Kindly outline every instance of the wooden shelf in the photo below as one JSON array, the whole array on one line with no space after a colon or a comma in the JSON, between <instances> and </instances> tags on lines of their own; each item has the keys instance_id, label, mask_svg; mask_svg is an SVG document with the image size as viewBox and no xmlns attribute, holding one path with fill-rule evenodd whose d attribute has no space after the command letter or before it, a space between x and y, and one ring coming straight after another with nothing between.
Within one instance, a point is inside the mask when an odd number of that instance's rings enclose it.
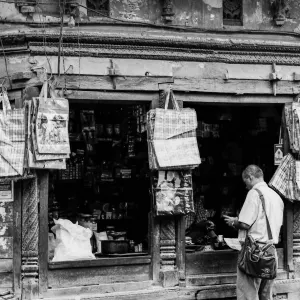
<instances>
[{"instance_id":1,"label":"wooden shelf","mask_svg":"<svg viewBox=\"0 0 300 300\"><path fill-rule=\"evenodd\" d=\"M106 257L89 260L72 261L50 262L48 263L49 269L58 269L75 268L98 267L112 266L123 265L149 264L151 263L151 256L149 255L140 255L142 256L122 257Z\"/></svg>"}]
</instances>

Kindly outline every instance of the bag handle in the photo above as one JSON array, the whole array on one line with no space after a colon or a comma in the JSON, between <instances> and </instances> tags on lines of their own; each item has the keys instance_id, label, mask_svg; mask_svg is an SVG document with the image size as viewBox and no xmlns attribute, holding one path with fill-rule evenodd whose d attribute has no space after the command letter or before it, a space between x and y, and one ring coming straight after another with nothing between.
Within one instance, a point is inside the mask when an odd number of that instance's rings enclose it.
<instances>
[{"instance_id":1,"label":"bag handle","mask_svg":"<svg viewBox=\"0 0 300 300\"><path fill-rule=\"evenodd\" d=\"M165 110L169 109L168 108L170 97L174 108L179 111L180 109L177 101L175 97L174 93L170 87L168 90L167 88L167 94L165 104Z\"/></svg>"},{"instance_id":2,"label":"bag handle","mask_svg":"<svg viewBox=\"0 0 300 300\"><path fill-rule=\"evenodd\" d=\"M9 101L7 93L5 88L2 87L2 92L0 92L0 104L2 101L3 111L5 116L7 115L7 111L11 110L11 106Z\"/></svg>"},{"instance_id":3,"label":"bag handle","mask_svg":"<svg viewBox=\"0 0 300 300\"><path fill-rule=\"evenodd\" d=\"M53 88L48 82L48 80L45 80L42 87L39 97L45 102L47 101L48 97L48 89L49 87L50 96L54 102L56 98L57 98Z\"/></svg>"},{"instance_id":4,"label":"bag handle","mask_svg":"<svg viewBox=\"0 0 300 300\"><path fill-rule=\"evenodd\" d=\"M265 205L265 201L264 197L262 193L259 189L255 188L255 189L258 193L261 201L262 203L263 210L264 210L267 224L268 237L270 241L271 240L273 239L272 233L269 222L266 211Z\"/></svg>"}]
</instances>

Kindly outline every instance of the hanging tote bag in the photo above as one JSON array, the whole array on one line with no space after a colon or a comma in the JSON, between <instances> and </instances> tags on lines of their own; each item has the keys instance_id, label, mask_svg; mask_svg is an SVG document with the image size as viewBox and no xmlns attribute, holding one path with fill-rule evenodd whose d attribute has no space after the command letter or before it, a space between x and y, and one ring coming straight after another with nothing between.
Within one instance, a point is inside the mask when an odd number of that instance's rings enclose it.
<instances>
[{"instance_id":1,"label":"hanging tote bag","mask_svg":"<svg viewBox=\"0 0 300 300\"><path fill-rule=\"evenodd\" d=\"M25 120L24 122L25 113L23 108L19 109L12 109L7 95L6 91L2 89L0 93L0 102L2 102L2 107L4 108L0 112L0 177L6 177L23 176L24 167L25 145Z\"/></svg>"},{"instance_id":2,"label":"hanging tote bag","mask_svg":"<svg viewBox=\"0 0 300 300\"><path fill-rule=\"evenodd\" d=\"M182 171L159 171L159 174L157 186L153 188L153 192L155 199L155 210L157 216L172 215L183 215L195 212L194 211L193 195L192 182L192 175L190 170L184 170Z\"/></svg>"},{"instance_id":3,"label":"hanging tote bag","mask_svg":"<svg viewBox=\"0 0 300 300\"><path fill-rule=\"evenodd\" d=\"M36 118L36 126L35 130L36 134L36 139L38 151L39 154L70 154L70 148L68 131L69 109L69 103L67 99L61 98L56 98L53 90L50 89L51 94L51 98L47 97L47 87L48 83L46 82L43 87L41 94L44 94L44 96L38 98L38 104Z\"/></svg>"},{"instance_id":4,"label":"hanging tote bag","mask_svg":"<svg viewBox=\"0 0 300 300\"><path fill-rule=\"evenodd\" d=\"M150 110L147 114L147 128L148 142L149 164L150 169L155 170L190 169L196 167L201 163L199 151L196 138L197 118L195 110L188 108L180 109L172 91L168 91L164 109L159 108ZM167 110L170 98L172 102L174 109L168 109Z\"/></svg>"},{"instance_id":5,"label":"hanging tote bag","mask_svg":"<svg viewBox=\"0 0 300 300\"><path fill-rule=\"evenodd\" d=\"M272 279L276 278L277 272L277 268L276 249L274 245L271 241L273 239L271 230L268 218L266 213L264 196L259 189L255 189L258 193L261 200L266 219L268 235L269 242L265 244L259 244L248 234L246 238L239 257L238 266L241 271L248 275L252 277L266 279Z\"/></svg>"},{"instance_id":6,"label":"hanging tote bag","mask_svg":"<svg viewBox=\"0 0 300 300\"><path fill-rule=\"evenodd\" d=\"M25 101L25 120L26 128L25 126L26 142L27 146L26 148L27 154L24 156L27 158L26 163L26 167L32 169L66 169L66 160L64 159L67 155L55 154L39 154L37 148L35 128L36 120L36 115L35 111L37 111L36 107L38 102L38 98L33 98L33 100Z\"/></svg>"}]
</instances>

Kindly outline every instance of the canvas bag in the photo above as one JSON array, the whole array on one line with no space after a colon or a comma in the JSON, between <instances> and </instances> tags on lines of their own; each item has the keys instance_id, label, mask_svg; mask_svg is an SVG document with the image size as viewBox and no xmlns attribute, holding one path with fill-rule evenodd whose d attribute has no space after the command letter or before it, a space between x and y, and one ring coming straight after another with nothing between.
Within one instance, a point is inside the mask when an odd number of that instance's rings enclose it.
<instances>
[{"instance_id":1,"label":"canvas bag","mask_svg":"<svg viewBox=\"0 0 300 300\"><path fill-rule=\"evenodd\" d=\"M239 256L238 265L239 269L246 274L252 277L266 279L272 279L276 278L277 272L277 268L276 249L274 243L270 242L273 238L268 218L266 213L264 196L259 189L255 189L258 193L261 200L262 206L265 213L268 235L269 242L263 245L258 243L248 234Z\"/></svg>"},{"instance_id":2,"label":"canvas bag","mask_svg":"<svg viewBox=\"0 0 300 300\"><path fill-rule=\"evenodd\" d=\"M186 108L180 110L177 102L172 91L168 91L164 109L159 108L150 110L147 114L147 130L148 142L149 164L150 169L154 170L179 169L190 169L196 167L201 163L199 151L196 138L197 118L196 113L194 109ZM174 108L173 110L168 109L167 110L170 98Z\"/></svg>"},{"instance_id":3,"label":"canvas bag","mask_svg":"<svg viewBox=\"0 0 300 300\"><path fill-rule=\"evenodd\" d=\"M37 111L36 122L36 139L38 151L39 154L70 154L70 148L68 131L69 109L69 103L67 99L61 98L57 98L54 93L54 91L50 88L51 94L51 98L47 98L47 87L48 83L46 82L43 86L42 94L45 96L39 98L39 102Z\"/></svg>"},{"instance_id":4,"label":"canvas bag","mask_svg":"<svg viewBox=\"0 0 300 300\"><path fill-rule=\"evenodd\" d=\"M280 164L276 170L274 174L269 183L269 186L282 196L287 199L291 201L300 201L300 189L297 183L296 176L296 161L292 155L289 153L284 156Z\"/></svg>"},{"instance_id":5,"label":"canvas bag","mask_svg":"<svg viewBox=\"0 0 300 300\"><path fill-rule=\"evenodd\" d=\"M24 117L25 113L23 108L19 109L11 109L10 103L6 92L2 87L2 91L0 93L0 103L2 101L3 109L0 113L0 177L17 176L23 176L24 170L25 142L25 132Z\"/></svg>"},{"instance_id":6,"label":"canvas bag","mask_svg":"<svg viewBox=\"0 0 300 300\"><path fill-rule=\"evenodd\" d=\"M194 211L193 193L192 184L192 176L190 170L184 170L180 171L159 171L158 185L154 187L153 192L155 199L155 210L157 216L172 215L183 215L195 212Z\"/></svg>"},{"instance_id":7,"label":"canvas bag","mask_svg":"<svg viewBox=\"0 0 300 300\"><path fill-rule=\"evenodd\" d=\"M36 114L38 102L38 98L33 98L33 101L25 101L25 120L26 128L25 126L26 140L26 150L27 152L25 156L26 158L26 167L34 169L66 169L66 163L65 159L69 155L61 154L39 154L37 148L35 128L36 118Z\"/></svg>"}]
</instances>

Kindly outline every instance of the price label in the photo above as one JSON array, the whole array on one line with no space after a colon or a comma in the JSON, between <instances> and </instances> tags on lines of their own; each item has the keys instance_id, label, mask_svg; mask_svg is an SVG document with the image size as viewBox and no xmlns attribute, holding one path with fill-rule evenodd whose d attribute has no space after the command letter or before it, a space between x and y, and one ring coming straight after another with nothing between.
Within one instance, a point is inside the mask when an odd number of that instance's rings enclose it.
<instances>
[{"instance_id":1,"label":"price label","mask_svg":"<svg viewBox=\"0 0 300 300\"><path fill-rule=\"evenodd\" d=\"M7 201L5 202L13 201L13 183L12 181L10 182L0 183L0 201Z\"/></svg>"},{"instance_id":2,"label":"price label","mask_svg":"<svg viewBox=\"0 0 300 300\"><path fill-rule=\"evenodd\" d=\"M274 147L274 165L280 165L281 162L283 158L283 145L281 144L275 144Z\"/></svg>"}]
</instances>

